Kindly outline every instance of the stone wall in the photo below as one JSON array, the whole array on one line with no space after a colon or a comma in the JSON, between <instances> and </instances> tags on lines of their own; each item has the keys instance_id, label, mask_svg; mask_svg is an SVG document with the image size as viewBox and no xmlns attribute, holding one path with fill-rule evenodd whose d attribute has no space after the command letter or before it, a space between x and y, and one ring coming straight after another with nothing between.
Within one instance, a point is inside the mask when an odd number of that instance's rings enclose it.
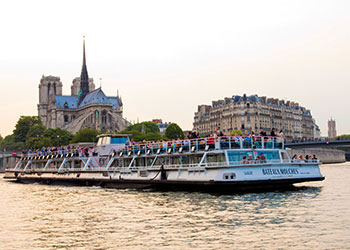
<instances>
[{"instance_id":1,"label":"stone wall","mask_svg":"<svg viewBox=\"0 0 350 250\"><path fill-rule=\"evenodd\" d=\"M2 173L8 168L13 168L16 164L20 157L16 156L14 156L11 154L0 154L0 173Z\"/></svg>"},{"instance_id":2,"label":"stone wall","mask_svg":"<svg viewBox=\"0 0 350 250\"><path fill-rule=\"evenodd\" d=\"M346 161L345 156L345 152L341 150L332 149L316 148L307 148L305 149L287 149L288 152L291 157L295 154L304 156L305 158L305 155L316 155L319 160L323 163L325 164L332 163L341 163Z\"/></svg>"}]
</instances>

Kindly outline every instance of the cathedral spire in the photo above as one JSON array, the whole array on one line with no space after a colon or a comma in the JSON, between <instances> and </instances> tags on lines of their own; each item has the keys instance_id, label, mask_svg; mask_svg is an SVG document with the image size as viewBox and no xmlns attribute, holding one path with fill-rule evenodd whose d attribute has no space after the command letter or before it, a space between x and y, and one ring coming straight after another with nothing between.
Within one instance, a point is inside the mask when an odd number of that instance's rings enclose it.
<instances>
[{"instance_id":1,"label":"cathedral spire","mask_svg":"<svg viewBox=\"0 0 350 250\"><path fill-rule=\"evenodd\" d=\"M78 106L89 92L89 80L86 63L85 44L85 37L84 35L83 42L83 62L81 74L80 79L80 90L78 96L79 100L78 101Z\"/></svg>"}]
</instances>

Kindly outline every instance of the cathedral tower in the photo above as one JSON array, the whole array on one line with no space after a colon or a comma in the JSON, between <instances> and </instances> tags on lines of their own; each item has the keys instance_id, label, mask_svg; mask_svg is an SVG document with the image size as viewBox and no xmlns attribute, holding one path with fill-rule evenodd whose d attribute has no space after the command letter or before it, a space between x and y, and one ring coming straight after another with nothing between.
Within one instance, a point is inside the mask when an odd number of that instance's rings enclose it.
<instances>
[{"instance_id":1,"label":"cathedral tower","mask_svg":"<svg viewBox=\"0 0 350 250\"><path fill-rule=\"evenodd\" d=\"M43 124L48 127L51 127L50 110L52 106L56 101L56 96L61 96L62 94L62 83L59 77L51 76L45 76L43 75L40 81L39 88L39 103L37 107L38 107L38 114L42 119Z\"/></svg>"},{"instance_id":2,"label":"cathedral tower","mask_svg":"<svg viewBox=\"0 0 350 250\"><path fill-rule=\"evenodd\" d=\"M78 106L82 102L85 97L89 92L89 80L86 63L85 44L85 39L84 37L83 44L83 62L81 74L80 79L80 91L78 94Z\"/></svg>"}]
</instances>

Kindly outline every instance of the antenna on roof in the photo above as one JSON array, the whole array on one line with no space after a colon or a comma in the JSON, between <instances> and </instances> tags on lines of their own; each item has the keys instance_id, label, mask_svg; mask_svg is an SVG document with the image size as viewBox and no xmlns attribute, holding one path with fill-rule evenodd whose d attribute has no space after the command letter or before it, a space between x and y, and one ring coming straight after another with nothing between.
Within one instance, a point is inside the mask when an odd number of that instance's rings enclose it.
<instances>
[{"instance_id":1,"label":"antenna on roof","mask_svg":"<svg viewBox=\"0 0 350 250\"><path fill-rule=\"evenodd\" d=\"M100 82L100 90L102 87L102 78L99 78Z\"/></svg>"}]
</instances>

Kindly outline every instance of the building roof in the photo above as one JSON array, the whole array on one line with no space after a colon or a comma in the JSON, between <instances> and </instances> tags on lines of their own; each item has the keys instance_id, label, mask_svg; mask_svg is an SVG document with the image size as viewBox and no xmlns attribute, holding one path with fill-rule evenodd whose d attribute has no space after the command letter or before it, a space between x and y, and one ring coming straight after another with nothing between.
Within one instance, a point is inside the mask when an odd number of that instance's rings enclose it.
<instances>
[{"instance_id":1,"label":"building roof","mask_svg":"<svg viewBox=\"0 0 350 250\"><path fill-rule=\"evenodd\" d=\"M95 90L88 93L85 97L80 105L78 107L78 97L76 96L56 96L56 107L59 108L65 108L74 109L78 108L95 103L96 104L104 103L113 105L113 109L117 107L119 107L119 97L107 97L101 89L102 88L99 88Z\"/></svg>"},{"instance_id":2,"label":"building roof","mask_svg":"<svg viewBox=\"0 0 350 250\"><path fill-rule=\"evenodd\" d=\"M99 88L95 90L88 93L80 104L79 107L82 107L90 104L97 103L95 104L102 103L109 103L113 105L113 108L118 107L119 107L118 97L107 97L104 93L101 88Z\"/></svg>"},{"instance_id":3,"label":"building roof","mask_svg":"<svg viewBox=\"0 0 350 250\"><path fill-rule=\"evenodd\" d=\"M78 101L78 97L76 96L56 96L56 107L61 108L65 108L76 109L77 107Z\"/></svg>"}]
</instances>

